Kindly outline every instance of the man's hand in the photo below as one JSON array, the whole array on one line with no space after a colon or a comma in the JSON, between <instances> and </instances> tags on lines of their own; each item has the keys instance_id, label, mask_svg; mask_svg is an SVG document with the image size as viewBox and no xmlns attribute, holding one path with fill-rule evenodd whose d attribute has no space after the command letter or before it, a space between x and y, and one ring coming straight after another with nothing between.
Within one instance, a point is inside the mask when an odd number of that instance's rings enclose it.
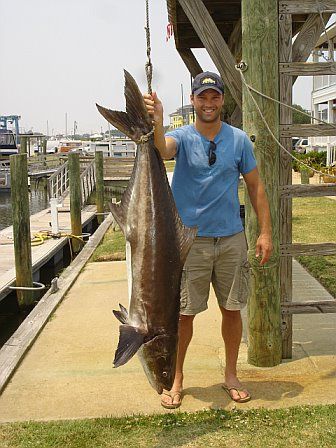
<instances>
[{"instance_id":1,"label":"man's hand","mask_svg":"<svg viewBox=\"0 0 336 448\"><path fill-rule=\"evenodd\" d=\"M258 237L256 245L256 257L260 257L261 255L260 265L263 266L269 259L272 253L273 247L271 235L267 234L262 234Z\"/></svg>"},{"instance_id":2,"label":"man's hand","mask_svg":"<svg viewBox=\"0 0 336 448\"><path fill-rule=\"evenodd\" d=\"M157 95L156 92L153 92L152 95L148 94L144 94L143 96L146 107L149 114L152 117L154 126L155 125L162 125L163 123L163 108L162 104Z\"/></svg>"}]
</instances>

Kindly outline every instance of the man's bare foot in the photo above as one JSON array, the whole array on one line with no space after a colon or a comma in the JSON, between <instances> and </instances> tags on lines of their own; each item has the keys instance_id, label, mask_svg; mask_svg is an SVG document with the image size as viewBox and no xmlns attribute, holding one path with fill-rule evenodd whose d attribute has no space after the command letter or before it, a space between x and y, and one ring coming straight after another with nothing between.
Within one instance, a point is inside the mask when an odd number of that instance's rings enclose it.
<instances>
[{"instance_id":1,"label":"man's bare foot","mask_svg":"<svg viewBox=\"0 0 336 448\"><path fill-rule=\"evenodd\" d=\"M250 400L251 398L250 394L247 389L244 388L242 384L238 379L236 375L226 375L225 378L225 383L223 384L223 388L229 395L232 400L238 402L246 402Z\"/></svg>"},{"instance_id":2,"label":"man's bare foot","mask_svg":"<svg viewBox=\"0 0 336 448\"><path fill-rule=\"evenodd\" d=\"M183 383L183 375L182 373L178 373L175 375L175 379L171 390L169 391L164 390L161 396L161 403L163 407L167 408L172 409L176 408L180 406L182 401Z\"/></svg>"}]
</instances>

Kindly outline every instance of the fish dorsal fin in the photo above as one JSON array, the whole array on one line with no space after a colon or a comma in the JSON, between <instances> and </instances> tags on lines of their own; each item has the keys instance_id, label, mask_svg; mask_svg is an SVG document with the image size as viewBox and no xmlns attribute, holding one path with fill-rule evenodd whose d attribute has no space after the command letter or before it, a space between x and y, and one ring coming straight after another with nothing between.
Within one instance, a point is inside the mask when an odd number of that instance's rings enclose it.
<instances>
[{"instance_id":1,"label":"fish dorsal fin","mask_svg":"<svg viewBox=\"0 0 336 448\"><path fill-rule=\"evenodd\" d=\"M197 233L197 227L188 227L182 224L181 220L179 219L178 231L180 247L180 256L182 264L184 264L186 260L187 256L194 241Z\"/></svg>"},{"instance_id":2,"label":"fish dorsal fin","mask_svg":"<svg viewBox=\"0 0 336 448\"><path fill-rule=\"evenodd\" d=\"M143 97L133 77L124 69L125 83L124 93L126 101L126 112L111 110L103 107L97 104L96 105L99 111L106 119L109 122L114 126L133 140L138 141L142 135L144 135L150 132L152 128L152 122L145 105Z\"/></svg>"},{"instance_id":3,"label":"fish dorsal fin","mask_svg":"<svg viewBox=\"0 0 336 448\"><path fill-rule=\"evenodd\" d=\"M119 304L120 310L113 310L113 312L116 318L123 324L127 324L128 320L128 313L126 309L123 305Z\"/></svg>"},{"instance_id":4,"label":"fish dorsal fin","mask_svg":"<svg viewBox=\"0 0 336 448\"><path fill-rule=\"evenodd\" d=\"M115 357L113 363L115 368L125 364L134 356L139 349L143 343L145 338L145 334L138 329L132 326L126 324L119 327L120 331L119 343L117 349L115 353Z\"/></svg>"}]
</instances>

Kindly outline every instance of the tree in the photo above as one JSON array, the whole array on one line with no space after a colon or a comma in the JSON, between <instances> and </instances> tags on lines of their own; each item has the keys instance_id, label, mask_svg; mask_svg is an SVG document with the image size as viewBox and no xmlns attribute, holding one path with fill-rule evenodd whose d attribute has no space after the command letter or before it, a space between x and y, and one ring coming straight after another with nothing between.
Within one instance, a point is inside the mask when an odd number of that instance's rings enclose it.
<instances>
[{"instance_id":1,"label":"tree","mask_svg":"<svg viewBox=\"0 0 336 448\"><path fill-rule=\"evenodd\" d=\"M299 112L293 111L293 124L309 124L311 123L311 119L307 116ZM293 107L299 111L307 113L310 113L301 106L296 104L295 104L293 104Z\"/></svg>"}]
</instances>

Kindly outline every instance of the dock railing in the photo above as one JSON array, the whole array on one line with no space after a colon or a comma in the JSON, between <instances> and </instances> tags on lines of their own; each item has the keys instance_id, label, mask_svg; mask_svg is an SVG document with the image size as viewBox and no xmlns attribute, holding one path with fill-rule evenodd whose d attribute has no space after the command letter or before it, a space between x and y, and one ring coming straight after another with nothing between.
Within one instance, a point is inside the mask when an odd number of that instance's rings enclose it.
<instances>
[{"instance_id":1,"label":"dock railing","mask_svg":"<svg viewBox=\"0 0 336 448\"><path fill-rule=\"evenodd\" d=\"M56 198L60 200L66 196L69 190L69 179L68 162L66 162L58 168L48 179L49 195L50 198Z\"/></svg>"},{"instance_id":2,"label":"dock railing","mask_svg":"<svg viewBox=\"0 0 336 448\"><path fill-rule=\"evenodd\" d=\"M60 201L66 197L69 192L69 175L68 162L66 162L57 169L48 179L49 191L50 198L56 198ZM84 158L81 161L81 171L83 170L80 177L81 181L81 190L82 206L85 205L90 195L95 187L96 181L96 177L95 164L94 159L90 158Z\"/></svg>"},{"instance_id":3,"label":"dock railing","mask_svg":"<svg viewBox=\"0 0 336 448\"><path fill-rule=\"evenodd\" d=\"M96 172L95 161L94 159L86 166L85 170L82 173L80 177L81 181L81 188L82 206L85 205L88 199L95 187L96 183Z\"/></svg>"}]
</instances>

